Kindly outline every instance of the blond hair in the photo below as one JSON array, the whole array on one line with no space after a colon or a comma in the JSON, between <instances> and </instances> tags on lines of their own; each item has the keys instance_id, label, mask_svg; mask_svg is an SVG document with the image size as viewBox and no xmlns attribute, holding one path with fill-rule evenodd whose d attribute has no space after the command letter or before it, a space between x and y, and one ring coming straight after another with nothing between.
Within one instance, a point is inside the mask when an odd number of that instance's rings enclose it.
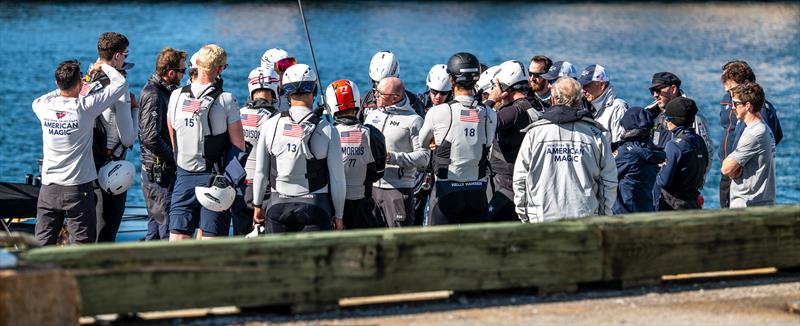
<instances>
[{"instance_id":1,"label":"blond hair","mask_svg":"<svg viewBox=\"0 0 800 326\"><path fill-rule=\"evenodd\" d=\"M207 44L198 51L197 62L197 68L202 72L209 73L223 66L227 63L227 54L223 48L215 44Z\"/></svg>"},{"instance_id":2,"label":"blond hair","mask_svg":"<svg viewBox=\"0 0 800 326\"><path fill-rule=\"evenodd\" d=\"M563 105L569 107L577 107L579 103L582 89L580 83L574 79L569 77L560 77L555 83L551 90L556 105Z\"/></svg>"}]
</instances>

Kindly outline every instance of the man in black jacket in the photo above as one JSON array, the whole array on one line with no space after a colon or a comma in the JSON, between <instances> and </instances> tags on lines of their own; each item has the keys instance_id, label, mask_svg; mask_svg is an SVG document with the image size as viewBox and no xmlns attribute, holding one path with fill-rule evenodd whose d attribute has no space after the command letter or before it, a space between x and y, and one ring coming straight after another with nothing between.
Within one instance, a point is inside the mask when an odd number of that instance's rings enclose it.
<instances>
[{"instance_id":1,"label":"man in black jacket","mask_svg":"<svg viewBox=\"0 0 800 326\"><path fill-rule=\"evenodd\" d=\"M141 183L149 217L146 240L169 240L168 220L172 189L174 185L176 166L166 121L167 109L170 96L173 90L177 89L186 71L186 52L167 47L162 50L157 59L155 72L150 78L140 94L140 104L141 108L139 120L140 125L139 132L141 147L141 160L142 164Z\"/></svg>"}]
</instances>

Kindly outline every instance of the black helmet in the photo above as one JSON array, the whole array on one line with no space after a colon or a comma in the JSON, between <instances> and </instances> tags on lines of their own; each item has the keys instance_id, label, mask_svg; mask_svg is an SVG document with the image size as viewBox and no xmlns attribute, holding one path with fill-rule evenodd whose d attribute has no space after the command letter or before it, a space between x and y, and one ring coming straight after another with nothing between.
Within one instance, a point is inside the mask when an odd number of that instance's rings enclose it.
<instances>
[{"instance_id":1,"label":"black helmet","mask_svg":"<svg viewBox=\"0 0 800 326\"><path fill-rule=\"evenodd\" d=\"M465 85L463 86L472 87L476 81L477 82L480 76L480 64L477 58L473 54L465 52L455 53L448 61L447 71L451 76L455 78L456 84Z\"/></svg>"}]
</instances>

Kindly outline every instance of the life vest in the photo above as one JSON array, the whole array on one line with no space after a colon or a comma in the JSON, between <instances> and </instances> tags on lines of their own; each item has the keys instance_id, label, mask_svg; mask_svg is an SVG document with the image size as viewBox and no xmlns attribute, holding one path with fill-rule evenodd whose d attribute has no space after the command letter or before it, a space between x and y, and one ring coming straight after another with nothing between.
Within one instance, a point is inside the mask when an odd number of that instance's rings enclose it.
<instances>
[{"instance_id":1,"label":"life vest","mask_svg":"<svg viewBox=\"0 0 800 326\"><path fill-rule=\"evenodd\" d=\"M356 124L337 124L335 129L339 132L346 183L346 199L351 200L356 200L364 198L371 190L371 186L366 188L367 164L374 162L371 150L370 141L370 129L358 123Z\"/></svg>"},{"instance_id":2,"label":"life vest","mask_svg":"<svg viewBox=\"0 0 800 326\"><path fill-rule=\"evenodd\" d=\"M182 87L175 107L170 109L174 111L172 124L177 145L176 152L176 161L178 166L185 170L194 172L209 171L216 165L221 168L224 154L231 144L226 126L226 131L215 136L209 117L212 106L223 91L220 85L216 83L209 86L203 93L196 97L192 93L190 85Z\"/></svg>"},{"instance_id":3,"label":"life vest","mask_svg":"<svg viewBox=\"0 0 800 326\"><path fill-rule=\"evenodd\" d=\"M437 179L442 180L465 182L482 180L486 175L488 160L487 158L490 146L486 143L489 138L487 110L474 102L468 108L456 101L450 101L448 105L451 115L450 124L444 138L436 149L434 157L434 169Z\"/></svg>"},{"instance_id":4,"label":"life vest","mask_svg":"<svg viewBox=\"0 0 800 326\"><path fill-rule=\"evenodd\" d=\"M317 191L327 186L329 181L327 158L318 159L313 154L310 147L312 136L321 120L319 116L311 112L298 121L294 121L288 111L281 113L274 130L269 152L270 160L270 184L277 193L290 193L294 195L303 195Z\"/></svg>"},{"instance_id":5,"label":"life vest","mask_svg":"<svg viewBox=\"0 0 800 326\"><path fill-rule=\"evenodd\" d=\"M98 170L107 162L115 160L122 160L126 155L126 149L119 140L112 148L108 148L108 132L102 120L102 116L98 116L95 120L93 131L92 151L95 165ZM86 76L78 97L83 97L101 90L110 84L110 78L101 71L90 76ZM114 154L120 147L124 147L119 156Z\"/></svg>"}]
</instances>

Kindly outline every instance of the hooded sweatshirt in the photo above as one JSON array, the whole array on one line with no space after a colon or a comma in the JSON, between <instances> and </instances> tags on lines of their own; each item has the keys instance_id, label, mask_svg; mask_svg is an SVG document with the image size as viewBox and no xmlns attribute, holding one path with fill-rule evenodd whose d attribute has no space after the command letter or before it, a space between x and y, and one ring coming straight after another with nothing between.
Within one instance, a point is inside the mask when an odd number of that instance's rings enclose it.
<instances>
[{"instance_id":1,"label":"hooded sweatshirt","mask_svg":"<svg viewBox=\"0 0 800 326\"><path fill-rule=\"evenodd\" d=\"M613 207L614 214L622 214L638 212L647 212L654 211L652 191L659 168L659 164L665 161L666 155L663 151L655 147L650 139L648 130L646 135L629 137L624 136L618 147L617 154L615 158L619 183L616 202Z\"/></svg>"},{"instance_id":2,"label":"hooded sweatshirt","mask_svg":"<svg viewBox=\"0 0 800 326\"><path fill-rule=\"evenodd\" d=\"M591 104L594 110L594 118L599 123L607 130L604 133L611 143L621 140L621 136L625 131L619 123L628 107L626 102L617 98L613 87L609 84L607 88L601 96L591 102Z\"/></svg>"},{"instance_id":3,"label":"hooded sweatshirt","mask_svg":"<svg viewBox=\"0 0 800 326\"><path fill-rule=\"evenodd\" d=\"M374 184L375 187L386 189L397 189L410 188L414 186L417 169L422 169L427 166L430 154L428 149L421 146L418 137L424 121L415 111L409 103L408 96L391 106L370 110L367 114L364 124L375 126L384 136L388 155L383 178Z\"/></svg>"},{"instance_id":4,"label":"hooded sweatshirt","mask_svg":"<svg viewBox=\"0 0 800 326\"><path fill-rule=\"evenodd\" d=\"M591 112L563 106L554 106L541 115L539 120L530 126L525 135L515 164L513 177L514 201L519 218L524 222L533 223L560 219L612 214L612 206L616 199L617 173L609 141L604 135L605 130L600 124L593 120Z\"/></svg>"}]
</instances>

